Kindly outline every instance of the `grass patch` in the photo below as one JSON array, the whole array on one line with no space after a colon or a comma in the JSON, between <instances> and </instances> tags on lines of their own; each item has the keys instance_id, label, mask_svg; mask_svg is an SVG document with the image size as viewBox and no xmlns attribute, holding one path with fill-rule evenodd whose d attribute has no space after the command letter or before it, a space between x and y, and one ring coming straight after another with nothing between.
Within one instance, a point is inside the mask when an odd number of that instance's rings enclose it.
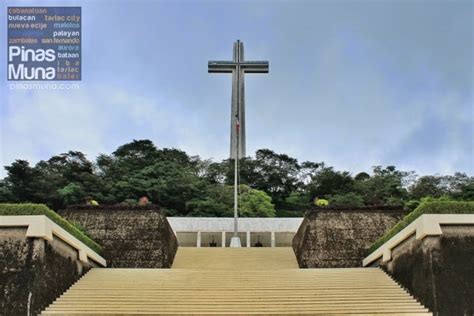
<instances>
[{"instance_id":1,"label":"grass patch","mask_svg":"<svg viewBox=\"0 0 474 316\"><path fill-rule=\"evenodd\" d=\"M101 253L101 246L91 239L87 235L65 219L50 209L46 206L42 204L34 204L27 203L23 204L0 204L0 216L5 215L13 216L18 215L45 215L50 219L97 253Z\"/></svg>"},{"instance_id":2,"label":"grass patch","mask_svg":"<svg viewBox=\"0 0 474 316\"><path fill-rule=\"evenodd\" d=\"M420 204L417 208L410 213L406 215L403 219L394 226L383 236L374 243L369 249L370 253L374 251L399 232L423 214L474 214L474 202L466 202L444 201L436 201L434 202L424 202Z\"/></svg>"}]
</instances>

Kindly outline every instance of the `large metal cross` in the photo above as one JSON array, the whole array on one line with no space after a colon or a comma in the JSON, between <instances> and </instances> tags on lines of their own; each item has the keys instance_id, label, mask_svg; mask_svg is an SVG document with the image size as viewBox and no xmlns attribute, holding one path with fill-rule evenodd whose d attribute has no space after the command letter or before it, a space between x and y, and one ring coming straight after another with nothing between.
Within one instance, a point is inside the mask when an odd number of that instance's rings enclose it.
<instances>
[{"instance_id":1,"label":"large metal cross","mask_svg":"<svg viewBox=\"0 0 474 316\"><path fill-rule=\"evenodd\" d=\"M245 116L244 78L245 73L268 73L269 69L269 65L268 61L244 61L244 50L243 43L238 40L234 43L233 52L233 61L208 61L208 73L232 73L232 90L231 113L231 130L230 153L230 158L234 160L235 167L234 170L234 232L230 246L233 247L238 247L242 246L238 235L238 163L239 159L246 156Z\"/></svg>"},{"instance_id":2,"label":"large metal cross","mask_svg":"<svg viewBox=\"0 0 474 316\"><path fill-rule=\"evenodd\" d=\"M244 73L269 73L269 61L244 61L244 49L243 44L239 39L234 43L233 50L233 61L209 61L208 66L208 73L232 73L232 91L231 114L231 130L230 153L230 158L235 159L236 157L241 158L246 156L245 112L244 81Z\"/></svg>"}]
</instances>

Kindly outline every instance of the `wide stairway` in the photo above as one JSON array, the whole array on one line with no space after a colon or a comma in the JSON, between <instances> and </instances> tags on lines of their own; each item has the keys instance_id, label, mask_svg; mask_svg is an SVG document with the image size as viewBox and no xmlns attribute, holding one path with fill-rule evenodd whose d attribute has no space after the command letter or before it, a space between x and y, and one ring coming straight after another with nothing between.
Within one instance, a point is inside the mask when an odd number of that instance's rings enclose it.
<instances>
[{"instance_id":1,"label":"wide stairway","mask_svg":"<svg viewBox=\"0 0 474 316\"><path fill-rule=\"evenodd\" d=\"M278 314L343 315L432 315L421 305L381 270L376 268L322 269L299 269L292 248L182 248L178 250L172 269L92 269L44 311L41 315L81 315L166 314L171 315L188 314L257 314L274 315Z\"/></svg>"}]
</instances>

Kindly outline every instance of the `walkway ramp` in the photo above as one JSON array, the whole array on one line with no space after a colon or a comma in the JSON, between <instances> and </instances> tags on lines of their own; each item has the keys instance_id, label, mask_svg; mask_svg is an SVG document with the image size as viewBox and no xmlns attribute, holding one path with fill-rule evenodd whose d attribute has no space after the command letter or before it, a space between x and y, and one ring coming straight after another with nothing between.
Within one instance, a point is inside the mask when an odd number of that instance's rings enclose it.
<instances>
[{"instance_id":1,"label":"walkway ramp","mask_svg":"<svg viewBox=\"0 0 474 316\"><path fill-rule=\"evenodd\" d=\"M123 315L128 314L173 315L303 315L432 315L421 305L381 270L376 268L323 269L299 269L292 248L179 248L172 269L93 269L89 272L45 310L41 315Z\"/></svg>"}]
</instances>

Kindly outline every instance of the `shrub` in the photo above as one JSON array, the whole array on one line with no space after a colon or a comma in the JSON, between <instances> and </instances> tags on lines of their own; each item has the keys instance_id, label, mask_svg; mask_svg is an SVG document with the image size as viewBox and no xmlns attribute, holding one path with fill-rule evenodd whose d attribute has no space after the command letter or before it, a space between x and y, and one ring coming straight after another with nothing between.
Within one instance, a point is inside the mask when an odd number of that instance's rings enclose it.
<instances>
[{"instance_id":1,"label":"shrub","mask_svg":"<svg viewBox=\"0 0 474 316\"><path fill-rule=\"evenodd\" d=\"M429 196L424 197L419 200L410 200L406 202L405 202L404 206L410 211L412 211L416 209L421 203L428 202L452 202L457 201L452 198L452 197L445 195L436 198Z\"/></svg>"},{"instance_id":2,"label":"shrub","mask_svg":"<svg viewBox=\"0 0 474 316\"><path fill-rule=\"evenodd\" d=\"M92 239L90 235L88 233L86 229L78 222L71 221L73 222L70 222L73 226L86 236L91 239Z\"/></svg>"},{"instance_id":3,"label":"shrub","mask_svg":"<svg viewBox=\"0 0 474 316\"><path fill-rule=\"evenodd\" d=\"M406 207L409 211L413 211L414 210L420 205L420 201L418 200L410 200L405 203L405 209Z\"/></svg>"},{"instance_id":4,"label":"shrub","mask_svg":"<svg viewBox=\"0 0 474 316\"><path fill-rule=\"evenodd\" d=\"M75 226L53 211L46 206L42 204L33 204L28 203L24 204L0 204L0 216L5 215L45 215L50 219L68 232L86 245L90 248L98 253L102 250L100 245L88 237Z\"/></svg>"},{"instance_id":5,"label":"shrub","mask_svg":"<svg viewBox=\"0 0 474 316\"><path fill-rule=\"evenodd\" d=\"M316 206L320 207L324 207L329 205L329 201L325 199L321 199L315 198L314 203Z\"/></svg>"},{"instance_id":6,"label":"shrub","mask_svg":"<svg viewBox=\"0 0 474 316\"><path fill-rule=\"evenodd\" d=\"M394 226L383 236L374 243L370 248L370 252L374 251L399 232L423 214L474 214L474 202L466 202L444 201L434 201L432 202L423 202L413 211L408 214L399 222Z\"/></svg>"}]
</instances>

